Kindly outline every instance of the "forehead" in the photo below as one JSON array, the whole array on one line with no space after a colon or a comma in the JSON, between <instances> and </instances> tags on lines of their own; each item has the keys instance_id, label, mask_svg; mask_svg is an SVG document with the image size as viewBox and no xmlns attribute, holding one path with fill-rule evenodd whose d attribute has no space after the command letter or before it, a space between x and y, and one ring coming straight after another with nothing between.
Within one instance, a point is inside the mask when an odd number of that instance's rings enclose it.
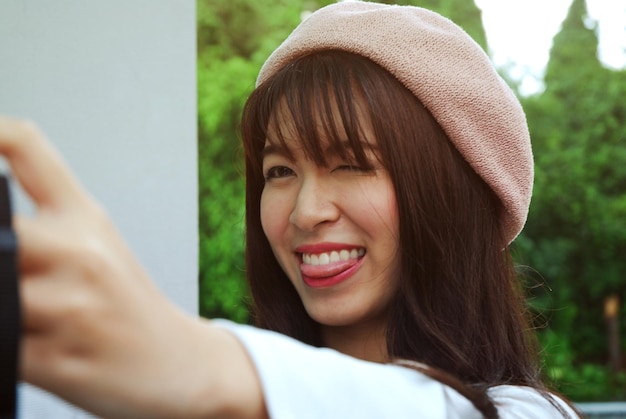
<instances>
[{"instance_id":1,"label":"forehead","mask_svg":"<svg viewBox=\"0 0 626 419\"><path fill-rule=\"evenodd\" d=\"M343 156L350 155L355 156L364 155L363 148L371 148L376 146L376 140L369 112L363 100L357 95L340 101L330 95L325 98L310 98L307 105L284 96L280 99L271 114L268 123L265 140L265 149L280 150L292 158L294 151L303 151L308 158L320 162L324 160L322 156L330 152Z\"/></svg>"}]
</instances>

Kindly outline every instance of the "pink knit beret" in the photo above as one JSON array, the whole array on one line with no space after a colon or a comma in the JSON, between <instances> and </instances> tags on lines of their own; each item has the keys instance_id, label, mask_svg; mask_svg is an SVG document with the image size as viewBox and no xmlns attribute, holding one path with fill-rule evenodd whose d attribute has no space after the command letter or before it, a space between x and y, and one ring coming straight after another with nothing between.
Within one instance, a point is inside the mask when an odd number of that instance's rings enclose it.
<instances>
[{"instance_id":1,"label":"pink knit beret","mask_svg":"<svg viewBox=\"0 0 626 419\"><path fill-rule=\"evenodd\" d=\"M257 86L295 58L315 51L332 49L352 52L370 59L390 72L426 106L458 150L473 168L495 192L501 201L504 209L501 214L505 235L510 244L525 225L532 192L533 178L533 160L529 134L524 113L514 93L498 75L484 51L459 27L450 20L423 8L356 1L345 1L322 8L306 18L268 59L263 66L257 81Z\"/></svg>"}]
</instances>

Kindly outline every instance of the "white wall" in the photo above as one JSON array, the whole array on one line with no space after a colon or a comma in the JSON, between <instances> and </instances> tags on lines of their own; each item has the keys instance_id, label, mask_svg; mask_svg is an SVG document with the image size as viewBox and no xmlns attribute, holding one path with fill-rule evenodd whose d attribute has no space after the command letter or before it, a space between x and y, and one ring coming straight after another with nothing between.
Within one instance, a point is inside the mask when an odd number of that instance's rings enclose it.
<instances>
[{"instance_id":1,"label":"white wall","mask_svg":"<svg viewBox=\"0 0 626 419\"><path fill-rule=\"evenodd\" d=\"M0 0L0 114L27 117L38 123L60 150L84 184L106 208L126 239L162 289L179 305L192 313L197 313L197 234L195 0L116 0L96 1L74 0ZM20 418L74 418L87 416L30 387L21 390ZM19 209L29 212L29 204L19 197Z\"/></svg>"}]
</instances>

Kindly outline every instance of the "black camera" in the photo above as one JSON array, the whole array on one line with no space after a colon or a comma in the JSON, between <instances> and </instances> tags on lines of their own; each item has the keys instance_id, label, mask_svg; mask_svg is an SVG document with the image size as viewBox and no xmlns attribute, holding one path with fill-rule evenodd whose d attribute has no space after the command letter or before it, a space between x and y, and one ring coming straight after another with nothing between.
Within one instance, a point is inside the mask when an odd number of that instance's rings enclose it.
<instances>
[{"instance_id":1,"label":"black camera","mask_svg":"<svg viewBox=\"0 0 626 419\"><path fill-rule=\"evenodd\" d=\"M17 241L12 226L12 216L9 183L6 176L0 174L0 419L16 418L17 381L18 373L18 361L21 326L17 258Z\"/></svg>"}]
</instances>

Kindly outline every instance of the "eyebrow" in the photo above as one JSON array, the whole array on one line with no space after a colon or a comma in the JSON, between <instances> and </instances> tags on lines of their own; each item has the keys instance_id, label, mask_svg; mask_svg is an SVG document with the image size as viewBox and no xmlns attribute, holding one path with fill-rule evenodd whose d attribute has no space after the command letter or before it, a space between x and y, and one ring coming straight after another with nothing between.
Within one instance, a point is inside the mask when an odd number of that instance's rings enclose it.
<instances>
[{"instance_id":1,"label":"eyebrow","mask_svg":"<svg viewBox=\"0 0 626 419\"><path fill-rule=\"evenodd\" d=\"M263 158L267 156L272 154L276 154L289 158L291 153L283 147L278 145L272 144L270 143L269 145L265 145L261 153Z\"/></svg>"}]
</instances>

